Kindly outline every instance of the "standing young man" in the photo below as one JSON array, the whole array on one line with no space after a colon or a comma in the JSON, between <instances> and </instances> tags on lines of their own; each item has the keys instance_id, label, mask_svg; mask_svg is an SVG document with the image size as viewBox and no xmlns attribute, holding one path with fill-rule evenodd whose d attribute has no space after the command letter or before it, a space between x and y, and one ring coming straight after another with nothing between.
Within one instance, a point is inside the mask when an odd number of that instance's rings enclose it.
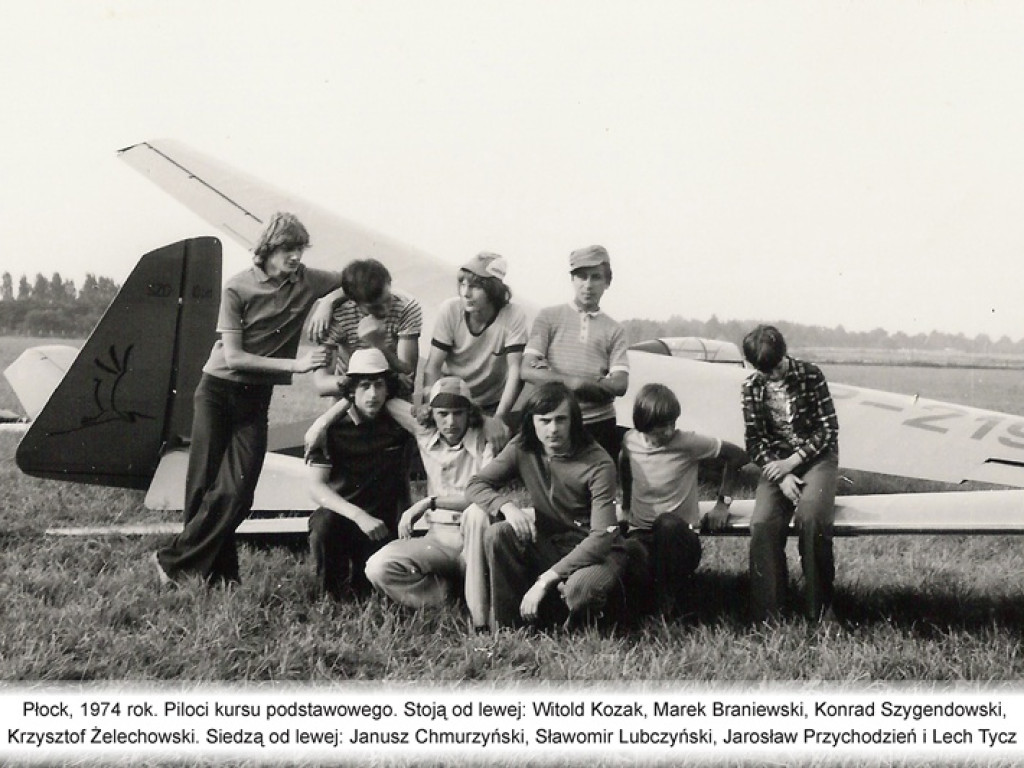
<instances>
[{"instance_id":1,"label":"standing young man","mask_svg":"<svg viewBox=\"0 0 1024 768\"><path fill-rule=\"evenodd\" d=\"M746 448L751 459L762 469L751 523L750 568L752 618L756 621L777 620L788 581L785 547L790 519L796 514L804 581L805 612L811 620L831 619L835 569L833 554L834 503L838 471L838 421L825 377L816 365L789 357L785 340L776 327L760 324L743 339L744 356L756 369L742 385Z\"/></svg>"},{"instance_id":2,"label":"standing young man","mask_svg":"<svg viewBox=\"0 0 1024 768\"><path fill-rule=\"evenodd\" d=\"M521 432L468 484L466 498L489 512L492 518L505 518L486 529L485 544L491 583L491 597L495 628L511 627L543 617L551 619L568 610L570 617L590 608L601 608L621 584L628 561L627 549L615 519L616 472L613 461L584 430L579 406L566 386L556 381L538 386L525 403ZM532 513L519 507L505 487L512 480L523 482L533 505ZM546 600L556 588L562 603Z\"/></svg>"},{"instance_id":3,"label":"standing young man","mask_svg":"<svg viewBox=\"0 0 1024 768\"><path fill-rule=\"evenodd\" d=\"M378 349L360 349L352 353L341 394L348 404L345 413L332 421L326 429L325 451L315 450L310 457L310 494L319 507L309 518L310 546L320 590L339 600L348 591L368 591L369 585L364 572L367 559L389 541L397 537L399 516L405 508L408 497L408 448L411 436L383 407L398 385L383 354Z\"/></svg>"},{"instance_id":4,"label":"standing young man","mask_svg":"<svg viewBox=\"0 0 1024 768\"><path fill-rule=\"evenodd\" d=\"M594 245L571 252L570 273L574 296L572 303L541 309L534 322L524 356L521 378L530 383L561 382L572 392L579 405L586 430L613 458L618 455L619 441L613 400L628 390L629 368L625 336L623 327L600 309L600 301L611 282L612 274L609 254L603 246Z\"/></svg>"},{"instance_id":5,"label":"standing young man","mask_svg":"<svg viewBox=\"0 0 1024 768\"><path fill-rule=\"evenodd\" d=\"M293 214L275 213L269 220L253 250L253 267L230 278L223 288L217 330L221 337L214 345L194 395L194 410L185 494L183 531L167 546L152 555L162 584L193 574L212 582L237 582L239 577L235 530L249 514L267 448L268 410L274 385L291 383L292 374L307 372L325 364L328 355L322 348L296 355L303 322L314 301L340 288L341 274L306 268L300 261L309 243L308 231Z\"/></svg>"},{"instance_id":6,"label":"standing young man","mask_svg":"<svg viewBox=\"0 0 1024 768\"><path fill-rule=\"evenodd\" d=\"M419 357L418 344L422 329L422 308L417 300L391 289L391 274L382 263L374 259L351 261L342 272L341 285L349 301L336 306L324 342L337 349L332 365L318 369L313 377L320 395L338 395L352 355L358 349L377 349L385 358L391 371L398 375L402 383L402 396L411 397Z\"/></svg>"}]
</instances>

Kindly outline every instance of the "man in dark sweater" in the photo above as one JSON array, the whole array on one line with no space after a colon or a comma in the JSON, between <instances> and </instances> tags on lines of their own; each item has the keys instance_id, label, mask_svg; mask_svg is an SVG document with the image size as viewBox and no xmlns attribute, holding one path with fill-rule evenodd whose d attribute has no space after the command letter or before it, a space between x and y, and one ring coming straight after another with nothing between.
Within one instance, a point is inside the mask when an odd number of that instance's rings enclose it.
<instances>
[{"instance_id":1,"label":"man in dark sweater","mask_svg":"<svg viewBox=\"0 0 1024 768\"><path fill-rule=\"evenodd\" d=\"M571 392L561 383L553 382L537 387L524 406L522 432L467 485L467 499L488 511L493 518L505 518L487 529L485 544L491 582L494 627L509 627L537 620L543 601L546 619L568 610L570 616L589 608L600 609L622 581L628 558L626 545L618 530L615 511L616 467L607 453L584 431L580 409ZM521 509L503 489L510 480L521 480L529 494L534 509ZM546 599L555 594L555 587L562 601Z\"/></svg>"}]
</instances>

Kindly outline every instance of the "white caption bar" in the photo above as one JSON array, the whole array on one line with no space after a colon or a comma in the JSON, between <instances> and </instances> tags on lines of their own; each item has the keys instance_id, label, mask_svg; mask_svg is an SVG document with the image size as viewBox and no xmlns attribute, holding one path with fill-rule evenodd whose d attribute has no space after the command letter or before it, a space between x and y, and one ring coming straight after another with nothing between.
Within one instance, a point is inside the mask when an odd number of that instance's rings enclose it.
<instances>
[{"instance_id":1,"label":"white caption bar","mask_svg":"<svg viewBox=\"0 0 1024 768\"><path fill-rule=\"evenodd\" d=\"M633 694L590 687L577 691L553 689L410 689L340 685L330 689L234 688L146 692L108 688L0 688L0 757L45 761L71 757L160 756L242 756L270 761L301 756L349 758L385 754L411 758L446 755L477 758L515 753L582 762L596 754L629 758L708 755L721 756L941 756L946 760L976 756L1024 757L1020 731L1024 718L1024 694L1003 690L829 692L825 690L788 694L769 691L647 689Z\"/></svg>"}]
</instances>

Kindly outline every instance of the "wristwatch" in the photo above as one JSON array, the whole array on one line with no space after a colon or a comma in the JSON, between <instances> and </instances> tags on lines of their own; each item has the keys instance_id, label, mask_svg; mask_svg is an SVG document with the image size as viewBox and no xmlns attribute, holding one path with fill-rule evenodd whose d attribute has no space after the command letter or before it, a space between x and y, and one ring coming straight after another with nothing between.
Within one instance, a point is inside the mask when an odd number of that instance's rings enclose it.
<instances>
[{"instance_id":1,"label":"wristwatch","mask_svg":"<svg viewBox=\"0 0 1024 768\"><path fill-rule=\"evenodd\" d=\"M731 506L733 502L733 497L726 495L719 495L718 500L727 507Z\"/></svg>"},{"instance_id":2,"label":"wristwatch","mask_svg":"<svg viewBox=\"0 0 1024 768\"><path fill-rule=\"evenodd\" d=\"M429 496L429 508L432 512L437 510L436 502L438 497L434 496Z\"/></svg>"}]
</instances>

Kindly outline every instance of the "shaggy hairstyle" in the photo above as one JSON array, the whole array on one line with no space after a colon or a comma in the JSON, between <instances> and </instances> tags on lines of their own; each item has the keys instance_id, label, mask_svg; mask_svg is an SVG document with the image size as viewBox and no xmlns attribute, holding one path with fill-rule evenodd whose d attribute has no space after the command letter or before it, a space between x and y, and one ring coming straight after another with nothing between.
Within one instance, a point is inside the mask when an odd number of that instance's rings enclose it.
<instances>
[{"instance_id":1,"label":"shaggy hairstyle","mask_svg":"<svg viewBox=\"0 0 1024 768\"><path fill-rule=\"evenodd\" d=\"M602 268L606 282L610 286L612 279L612 269L609 263L605 262L600 263L602 264L596 265ZM578 269L571 271L570 274L572 277L576 277L578 273L585 269L590 269L590 267L582 267Z\"/></svg>"},{"instance_id":2,"label":"shaggy hairstyle","mask_svg":"<svg viewBox=\"0 0 1024 768\"><path fill-rule=\"evenodd\" d=\"M758 325L743 338L743 349L745 358L756 369L763 374L767 375L786 357L787 349L786 343L781 333L776 327L769 325Z\"/></svg>"},{"instance_id":3,"label":"shaggy hairstyle","mask_svg":"<svg viewBox=\"0 0 1024 768\"><path fill-rule=\"evenodd\" d=\"M467 428L482 427L484 422L483 413L479 407L475 404L471 403L467 409L469 413ZM422 409L417 412L417 421L422 427L429 428L435 428L436 424L433 418L433 408Z\"/></svg>"},{"instance_id":4,"label":"shaggy hairstyle","mask_svg":"<svg viewBox=\"0 0 1024 768\"><path fill-rule=\"evenodd\" d=\"M309 247L310 241L308 231L294 214L283 212L277 212L272 215L261 233L253 250L253 263L262 269L265 263L266 258L276 251L304 250Z\"/></svg>"},{"instance_id":5,"label":"shaggy hairstyle","mask_svg":"<svg viewBox=\"0 0 1024 768\"><path fill-rule=\"evenodd\" d=\"M664 425L675 423L681 413L681 407L679 401L671 389L661 383L650 383L643 386L636 396L633 409L633 419L634 427L640 432L644 433Z\"/></svg>"},{"instance_id":6,"label":"shaggy hairstyle","mask_svg":"<svg viewBox=\"0 0 1024 768\"><path fill-rule=\"evenodd\" d=\"M482 277L468 270L460 269L457 281L459 285L464 281L473 286L481 286L489 302L496 312L510 303L512 294L510 288L500 279L496 277Z\"/></svg>"},{"instance_id":7,"label":"shaggy hairstyle","mask_svg":"<svg viewBox=\"0 0 1024 768\"><path fill-rule=\"evenodd\" d=\"M386 387L386 398L390 398L399 392L400 382L398 375L393 371L389 370L381 373L371 374L349 374L345 376L343 381L339 384L339 394L354 404L354 397L356 388L359 382L365 380L383 379Z\"/></svg>"},{"instance_id":8,"label":"shaggy hairstyle","mask_svg":"<svg viewBox=\"0 0 1024 768\"><path fill-rule=\"evenodd\" d=\"M341 276L341 284L346 297L358 303L372 303L378 301L386 288L392 281L390 273L382 263L375 259L363 259L350 262L344 269Z\"/></svg>"},{"instance_id":9,"label":"shaggy hairstyle","mask_svg":"<svg viewBox=\"0 0 1024 768\"><path fill-rule=\"evenodd\" d=\"M521 437L523 448L528 451L538 453L543 452L543 447L537 435L533 419L533 415L545 415L555 410L564 402L569 402L570 420L570 434L571 452L575 453L593 441L584 428L580 406L572 393L562 382L547 382L535 388L525 403L522 413Z\"/></svg>"}]
</instances>

